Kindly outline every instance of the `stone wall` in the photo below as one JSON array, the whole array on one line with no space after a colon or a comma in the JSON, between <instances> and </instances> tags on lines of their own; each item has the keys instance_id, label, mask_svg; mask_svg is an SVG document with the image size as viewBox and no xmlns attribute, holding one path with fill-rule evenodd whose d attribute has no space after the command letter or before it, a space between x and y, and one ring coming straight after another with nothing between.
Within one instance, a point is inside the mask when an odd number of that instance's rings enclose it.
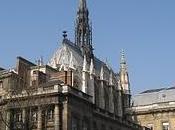
<instances>
[{"instance_id":1,"label":"stone wall","mask_svg":"<svg viewBox=\"0 0 175 130\"><path fill-rule=\"evenodd\" d=\"M163 123L167 123L165 122L169 123L169 128L170 130L174 130L175 128L175 110L171 111L162 111L156 112L146 113L135 115L135 120L136 118L137 122L143 126L150 127L152 126L154 130L162 130Z\"/></svg>"}]
</instances>

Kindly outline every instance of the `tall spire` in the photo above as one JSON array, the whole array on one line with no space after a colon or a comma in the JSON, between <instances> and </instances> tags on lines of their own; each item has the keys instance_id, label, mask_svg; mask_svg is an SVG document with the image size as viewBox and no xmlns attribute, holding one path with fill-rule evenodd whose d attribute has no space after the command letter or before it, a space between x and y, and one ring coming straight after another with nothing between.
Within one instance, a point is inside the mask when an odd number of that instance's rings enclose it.
<instances>
[{"instance_id":1,"label":"tall spire","mask_svg":"<svg viewBox=\"0 0 175 130\"><path fill-rule=\"evenodd\" d=\"M124 108L128 108L130 107L131 97L130 85L129 76L127 68L127 65L124 52L123 49L121 54L120 69L120 74L119 72L120 78L120 85L123 91L124 96L123 97L123 104Z\"/></svg>"},{"instance_id":2,"label":"tall spire","mask_svg":"<svg viewBox=\"0 0 175 130\"><path fill-rule=\"evenodd\" d=\"M129 94L130 92L130 86L129 77L127 69L127 65L124 52L122 49L121 55L120 68L120 82L121 86L125 92Z\"/></svg>"},{"instance_id":3,"label":"tall spire","mask_svg":"<svg viewBox=\"0 0 175 130\"><path fill-rule=\"evenodd\" d=\"M125 56L124 50L122 50L121 55L120 66L120 70L124 70L127 71L127 66Z\"/></svg>"},{"instance_id":4,"label":"tall spire","mask_svg":"<svg viewBox=\"0 0 175 130\"><path fill-rule=\"evenodd\" d=\"M79 9L83 10L87 9L86 2L86 0L79 0Z\"/></svg>"},{"instance_id":5,"label":"tall spire","mask_svg":"<svg viewBox=\"0 0 175 130\"><path fill-rule=\"evenodd\" d=\"M76 23L75 28L75 43L81 50L83 55L85 54L87 55L87 59L90 63L90 59L91 59L93 54L92 43L92 31L91 27L89 23L89 12L87 7L86 0L79 0L79 7L77 13Z\"/></svg>"}]
</instances>

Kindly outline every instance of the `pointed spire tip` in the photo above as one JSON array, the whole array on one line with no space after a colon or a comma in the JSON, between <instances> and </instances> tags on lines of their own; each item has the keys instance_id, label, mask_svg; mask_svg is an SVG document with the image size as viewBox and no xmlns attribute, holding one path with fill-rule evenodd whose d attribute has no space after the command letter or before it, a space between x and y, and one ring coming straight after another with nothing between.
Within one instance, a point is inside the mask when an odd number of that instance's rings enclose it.
<instances>
[{"instance_id":1,"label":"pointed spire tip","mask_svg":"<svg viewBox=\"0 0 175 130\"><path fill-rule=\"evenodd\" d=\"M126 61L124 49L122 49L121 52L121 61L120 62L121 64L126 63Z\"/></svg>"}]
</instances>

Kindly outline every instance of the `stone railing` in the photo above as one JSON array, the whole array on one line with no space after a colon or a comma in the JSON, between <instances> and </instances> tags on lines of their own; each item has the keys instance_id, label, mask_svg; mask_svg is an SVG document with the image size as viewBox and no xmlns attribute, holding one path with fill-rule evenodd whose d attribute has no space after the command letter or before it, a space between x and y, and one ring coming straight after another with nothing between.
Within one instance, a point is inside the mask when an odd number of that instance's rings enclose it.
<instances>
[{"instance_id":1,"label":"stone railing","mask_svg":"<svg viewBox=\"0 0 175 130\"><path fill-rule=\"evenodd\" d=\"M150 111L149 112L153 111L166 110L171 109L175 109L175 102L167 102L163 103L157 103L148 105L140 106L136 106L132 107L132 111L137 112L143 112L146 111L144 112L148 111L146 112Z\"/></svg>"}]
</instances>

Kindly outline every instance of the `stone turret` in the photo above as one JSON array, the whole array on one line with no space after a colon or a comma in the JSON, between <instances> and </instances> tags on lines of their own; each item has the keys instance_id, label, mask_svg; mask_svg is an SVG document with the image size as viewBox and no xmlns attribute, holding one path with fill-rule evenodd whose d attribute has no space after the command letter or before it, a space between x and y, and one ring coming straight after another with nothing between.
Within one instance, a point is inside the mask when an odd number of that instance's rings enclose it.
<instances>
[{"instance_id":1,"label":"stone turret","mask_svg":"<svg viewBox=\"0 0 175 130\"><path fill-rule=\"evenodd\" d=\"M123 99L123 105L124 115L125 113L126 108L128 108L130 107L131 98L130 87L129 76L127 68L127 65L124 52L122 49L122 51L120 65L120 70L119 74L120 80L120 85L123 91L123 97L122 95Z\"/></svg>"},{"instance_id":2,"label":"stone turret","mask_svg":"<svg viewBox=\"0 0 175 130\"><path fill-rule=\"evenodd\" d=\"M120 73L119 71L120 75L120 82L121 86L124 91L125 94L130 94L130 86L129 77L128 73L126 60L125 57L124 51L122 50L121 58L120 67Z\"/></svg>"}]
</instances>

